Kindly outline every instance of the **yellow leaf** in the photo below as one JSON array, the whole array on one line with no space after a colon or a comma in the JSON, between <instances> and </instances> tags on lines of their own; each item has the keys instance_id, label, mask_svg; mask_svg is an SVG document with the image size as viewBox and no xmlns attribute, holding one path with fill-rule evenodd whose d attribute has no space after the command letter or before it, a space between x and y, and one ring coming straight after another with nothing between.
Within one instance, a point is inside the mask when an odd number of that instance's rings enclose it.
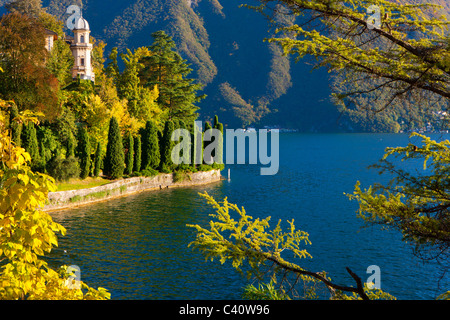
<instances>
[{"instance_id":1,"label":"yellow leaf","mask_svg":"<svg viewBox=\"0 0 450 320\"><path fill-rule=\"evenodd\" d=\"M25 185L25 187L28 183L30 179L28 175L20 174L18 175L18 179L23 181Z\"/></svg>"}]
</instances>

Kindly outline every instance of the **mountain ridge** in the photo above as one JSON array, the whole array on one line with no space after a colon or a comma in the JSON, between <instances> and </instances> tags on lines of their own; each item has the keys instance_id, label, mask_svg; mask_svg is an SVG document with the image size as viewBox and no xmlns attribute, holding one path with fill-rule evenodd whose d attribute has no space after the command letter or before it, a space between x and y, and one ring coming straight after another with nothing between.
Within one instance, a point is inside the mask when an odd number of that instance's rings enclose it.
<instances>
[{"instance_id":1,"label":"mountain ridge","mask_svg":"<svg viewBox=\"0 0 450 320\"><path fill-rule=\"evenodd\" d=\"M204 85L204 92L208 96L199 105L202 120L211 120L216 113L232 128L256 123L260 125L277 125L294 128L307 132L353 130L347 119L343 120L337 108L331 101L330 96L331 92L328 72L322 69L311 71L314 67L306 61L294 62L292 58L283 56L279 47L263 41L274 35L272 28L262 15L252 10L238 7L242 4L256 5L260 2L253 0L246 1L194 0L147 0L113 1L86 0L44 0L43 4L49 12L64 21L69 17L64 11L70 4L77 4L83 7L83 16L90 22L93 37L107 43L106 54L114 47L118 47L120 51L151 45L151 33L162 29L175 39L179 53L191 64L194 71L193 76ZM436 0L432 2L443 5L445 14L450 12L450 4L443 0ZM423 3L425 0L412 0L407 3ZM406 2L402 0L392 0L399 2Z\"/></svg>"}]
</instances>

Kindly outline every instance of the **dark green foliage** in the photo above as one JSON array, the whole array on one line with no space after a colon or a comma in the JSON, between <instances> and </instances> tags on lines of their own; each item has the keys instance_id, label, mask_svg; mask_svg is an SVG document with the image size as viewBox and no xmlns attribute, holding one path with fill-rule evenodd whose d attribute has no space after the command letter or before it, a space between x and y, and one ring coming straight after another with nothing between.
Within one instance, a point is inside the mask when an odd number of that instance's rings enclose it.
<instances>
[{"instance_id":1,"label":"dark green foliage","mask_svg":"<svg viewBox=\"0 0 450 320\"><path fill-rule=\"evenodd\" d=\"M24 126L24 129L22 133L22 147L30 154L31 158L31 166L34 170L35 169L39 166L40 158L37 136L36 131L35 124L31 122L28 123L28 124Z\"/></svg>"},{"instance_id":2,"label":"dark green foliage","mask_svg":"<svg viewBox=\"0 0 450 320\"><path fill-rule=\"evenodd\" d=\"M204 133L208 130L212 129L212 127L210 123L209 122L205 122L204 130L203 133ZM205 148L212 142L210 141L203 141L203 150L205 150Z\"/></svg>"},{"instance_id":3,"label":"dark green foliage","mask_svg":"<svg viewBox=\"0 0 450 320\"><path fill-rule=\"evenodd\" d=\"M133 137L131 133L128 133L126 136L124 145L126 154L125 157L125 174L130 175L131 175L133 171L134 161L134 141Z\"/></svg>"},{"instance_id":4,"label":"dark green foliage","mask_svg":"<svg viewBox=\"0 0 450 320\"><path fill-rule=\"evenodd\" d=\"M19 115L17 106L14 104L12 104L10 110L10 115L9 122L10 120L11 138L13 142L14 142L16 146L21 146L21 140L22 124L21 124L16 121L13 120Z\"/></svg>"},{"instance_id":5,"label":"dark green foliage","mask_svg":"<svg viewBox=\"0 0 450 320\"><path fill-rule=\"evenodd\" d=\"M101 146L101 142L98 142L96 151L95 155L94 164L94 171L93 173L94 177L98 177L100 173L102 159Z\"/></svg>"},{"instance_id":6,"label":"dark green foliage","mask_svg":"<svg viewBox=\"0 0 450 320\"><path fill-rule=\"evenodd\" d=\"M121 178L123 176L124 166L124 154L122 140L118 123L115 117L111 117L108 135L108 141L106 154L104 162L104 174L109 177L113 179Z\"/></svg>"},{"instance_id":7,"label":"dark green foliage","mask_svg":"<svg viewBox=\"0 0 450 320\"><path fill-rule=\"evenodd\" d=\"M177 129L187 129L186 123L182 120L180 120L182 119L178 120L178 125L174 128Z\"/></svg>"},{"instance_id":8,"label":"dark green foliage","mask_svg":"<svg viewBox=\"0 0 450 320\"><path fill-rule=\"evenodd\" d=\"M169 120L168 119L165 124L162 141L161 152L161 156L160 171L163 172L167 173L172 171L174 167L174 165L171 158L171 152L174 145L173 141L171 139L172 133L174 130L174 126L173 121Z\"/></svg>"},{"instance_id":9,"label":"dark green foliage","mask_svg":"<svg viewBox=\"0 0 450 320\"><path fill-rule=\"evenodd\" d=\"M53 123L54 128L60 143L66 150L66 157L71 156L75 156L76 143L75 134L77 131L77 125L76 127L77 118L74 111L76 107L74 106L73 110L67 105L62 108L61 113L56 119ZM71 106L74 101L71 96L67 103Z\"/></svg>"},{"instance_id":10,"label":"dark green foliage","mask_svg":"<svg viewBox=\"0 0 450 320\"><path fill-rule=\"evenodd\" d=\"M41 124L36 128L38 141L39 141L40 155L41 159L44 164L48 163L52 157L57 153L55 152L61 148L61 146L58 137L51 128L48 124Z\"/></svg>"},{"instance_id":11,"label":"dark green foliage","mask_svg":"<svg viewBox=\"0 0 450 320\"><path fill-rule=\"evenodd\" d=\"M202 128L198 127L199 126L194 125L192 129L191 139L192 145L192 163L194 168L203 162L203 135ZM198 147L198 144L202 145L200 146L202 147ZM197 149L199 149L199 152L197 152Z\"/></svg>"},{"instance_id":12,"label":"dark green foliage","mask_svg":"<svg viewBox=\"0 0 450 320\"><path fill-rule=\"evenodd\" d=\"M106 75L113 79L114 85L115 83L116 87L119 79L120 71L118 65L118 49L119 48L115 47L112 50L110 56L109 54L109 59L110 61L107 66L106 71Z\"/></svg>"},{"instance_id":13,"label":"dark green foliage","mask_svg":"<svg viewBox=\"0 0 450 320\"><path fill-rule=\"evenodd\" d=\"M142 113L140 109L140 102L142 99L142 88L140 79L138 76L139 70L141 69L141 65L138 60L138 57L132 53L131 49L127 49L127 53L120 55L125 66L125 67L119 78L117 82L117 91L119 98L128 100L128 110L132 116L137 117Z\"/></svg>"},{"instance_id":14,"label":"dark green foliage","mask_svg":"<svg viewBox=\"0 0 450 320\"><path fill-rule=\"evenodd\" d=\"M194 112L199 108L194 104L205 97L196 95L201 88L201 84L194 84L193 79L186 78L192 71L187 64L176 51L176 46L174 40L163 31L159 31L152 34L154 42L150 48L152 55L144 58L142 62L145 66L139 73L142 83L146 86L152 88L157 84L159 91L159 96L157 101L163 110L168 110L168 115L170 119L180 119L188 123L196 119L198 115Z\"/></svg>"},{"instance_id":15,"label":"dark green foliage","mask_svg":"<svg viewBox=\"0 0 450 320\"><path fill-rule=\"evenodd\" d=\"M80 163L80 178L83 179L87 178L90 172L91 162L90 156L91 152L89 138L86 127L84 126L80 129L79 133L77 153Z\"/></svg>"},{"instance_id":16,"label":"dark green foliage","mask_svg":"<svg viewBox=\"0 0 450 320\"><path fill-rule=\"evenodd\" d=\"M141 169L141 156L142 152L141 147L141 138L140 136L136 136L134 139L134 170L135 172L139 172Z\"/></svg>"},{"instance_id":17,"label":"dark green foliage","mask_svg":"<svg viewBox=\"0 0 450 320\"><path fill-rule=\"evenodd\" d=\"M39 160L37 164L36 165L36 171L43 173L47 172L46 171L46 149L44 144L42 140L40 141L39 142Z\"/></svg>"},{"instance_id":18,"label":"dark green foliage","mask_svg":"<svg viewBox=\"0 0 450 320\"><path fill-rule=\"evenodd\" d=\"M218 142L218 146L216 150L215 149L214 160L214 165L219 163L219 168L222 169L224 168L223 161L223 135L224 131L223 124L218 121L218 118L216 114L214 122L214 128L220 131L221 135Z\"/></svg>"},{"instance_id":19,"label":"dark green foliage","mask_svg":"<svg viewBox=\"0 0 450 320\"><path fill-rule=\"evenodd\" d=\"M147 169L149 168L158 169L160 162L161 158L159 141L158 136L158 132L157 128L151 121L147 121L145 129L143 133L142 150L142 160L141 169Z\"/></svg>"},{"instance_id":20,"label":"dark green foliage","mask_svg":"<svg viewBox=\"0 0 450 320\"><path fill-rule=\"evenodd\" d=\"M69 132L69 135L67 141L67 155L68 157L73 156L75 156L75 151L77 144L77 142L75 138L71 132Z\"/></svg>"},{"instance_id":21,"label":"dark green foliage","mask_svg":"<svg viewBox=\"0 0 450 320\"><path fill-rule=\"evenodd\" d=\"M71 178L75 178L80 176L80 170L79 166L78 161L75 157L71 156L67 158L63 159L62 157L58 155L53 158L50 162L48 166L48 172L55 180L60 181L66 181Z\"/></svg>"},{"instance_id":22,"label":"dark green foliage","mask_svg":"<svg viewBox=\"0 0 450 320\"><path fill-rule=\"evenodd\" d=\"M205 132L210 129L212 129L212 127L210 123L209 122L205 122L204 132Z\"/></svg>"},{"instance_id":23,"label":"dark green foliage","mask_svg":"<svg viewBox=\"0 0 450 320\"><path fill-rule=\"evenodd\" d=\"M147 168L139 172L138 173L139 176L148 177L153 177L159 174L160 173L156 170L151 168Z\"/></svg>"}]
</instances>

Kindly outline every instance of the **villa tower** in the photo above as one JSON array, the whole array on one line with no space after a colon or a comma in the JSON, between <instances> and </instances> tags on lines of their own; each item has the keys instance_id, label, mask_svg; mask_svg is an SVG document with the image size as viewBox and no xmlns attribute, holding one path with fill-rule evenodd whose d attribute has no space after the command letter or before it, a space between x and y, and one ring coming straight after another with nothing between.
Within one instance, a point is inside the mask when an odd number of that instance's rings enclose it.
<instances>
[{"instance_id":1,"label":"villa tower","mask_svg":"<svg viewBox=\"0 0 450 320\"><path fill-rule=\"evenodd\" d=\"M80 15L78 19L76 19L73 31L74 35L74 38L70 46L74 59L74 65L72 71L72 76L74 79L80 77L80 79L87 80L95 81L95 75L93 71L91 59L91 54L93 46L90 42L90 30L88 22Z\"/></svg>"}]
</instances>

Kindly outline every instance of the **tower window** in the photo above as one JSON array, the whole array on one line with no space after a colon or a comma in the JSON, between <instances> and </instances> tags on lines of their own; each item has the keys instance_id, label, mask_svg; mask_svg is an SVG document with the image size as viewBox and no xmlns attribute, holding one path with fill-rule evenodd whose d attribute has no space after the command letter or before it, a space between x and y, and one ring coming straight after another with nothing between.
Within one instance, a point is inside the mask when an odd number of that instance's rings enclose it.
<instances>
[{"instance_id":1,"label":"tower window","mask_svg":"<svg viewBox=\"0 0 450 320\"><path fill-rule=\"evenodd\" d=\"M81 35L80 40L81 43L85 43L85 36L83 35Z\"/></svg>"},{"instance_id":2,"label":"tower window","mask_svg":"<svg viewBox=\"0 0 450 320\"><path fill-rule=\"evenodd\" d=\"M83 58L81 58L81 66L85 66L85 59Z\"/></svg>"}]
</instances>

